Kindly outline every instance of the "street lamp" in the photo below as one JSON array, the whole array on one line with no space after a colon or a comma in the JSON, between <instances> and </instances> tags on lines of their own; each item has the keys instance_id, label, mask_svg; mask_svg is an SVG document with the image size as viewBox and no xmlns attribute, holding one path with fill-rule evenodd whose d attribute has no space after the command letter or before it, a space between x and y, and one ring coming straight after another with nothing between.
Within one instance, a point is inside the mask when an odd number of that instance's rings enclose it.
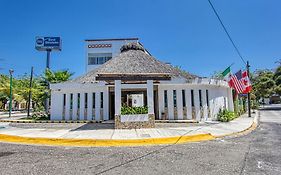
<instances>
[{"instance_id":1,"label":"street lamp","mask_svg":"<svg viewBox=\"0 0 281 175\"><path fill-rule=\"evenodd\" d=\"M10 92L9 107L9 117L11 117L12 107L12 75L14 71L15 70L11 69L9 70L10 76Z\"/></svg>"}]
</instances>

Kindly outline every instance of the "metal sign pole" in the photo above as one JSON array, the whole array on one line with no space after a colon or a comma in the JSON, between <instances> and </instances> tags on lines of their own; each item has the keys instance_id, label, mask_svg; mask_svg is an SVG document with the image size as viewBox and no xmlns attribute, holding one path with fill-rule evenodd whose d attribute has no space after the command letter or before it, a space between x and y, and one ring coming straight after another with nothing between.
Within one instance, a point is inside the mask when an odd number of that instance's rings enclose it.
<instances>
[{"instance_id":1,"label":"metal sign pole","mask_svg":"<svg viewBox=\"0 0 281 175\"><path fill-rule=\"evenodd\" d=\"M47 86L47 90L46 95L47 97L45 101L45 110L48 115L49 109L49 93L50 85L48 80L46 80ZM46 67L46 71L50 69L50 57L51 49L47 49L47 54Z\"/></svg>"},{"instance_id":2,"label":"metal sign pole","mask_svg":"<svg viewBox=\"0 0 281 175\"><path fill-rule=\"evenodd\" d=\"M33 66L31 69L30 84L29 85L29 89L28 104L28 108L27 115L29 118L30 114L30 109L31 101L32 91L31 92L32 88L33 72Z\"/></svg>"},{"instance_id":3,"label":"metal sign pole","mask_svg":"<svg viewBox=\"0 0 281 175\"><path fill-rule=\"evenodd\" d=\"M13 76L12 78L13 70L11 69L9 70L10 76L10 92L9 107L9 117L11 117L12 107L12 97L13 95L12 90L12 85L13 87L12 82Z\"/></svg>"}]
</instances>

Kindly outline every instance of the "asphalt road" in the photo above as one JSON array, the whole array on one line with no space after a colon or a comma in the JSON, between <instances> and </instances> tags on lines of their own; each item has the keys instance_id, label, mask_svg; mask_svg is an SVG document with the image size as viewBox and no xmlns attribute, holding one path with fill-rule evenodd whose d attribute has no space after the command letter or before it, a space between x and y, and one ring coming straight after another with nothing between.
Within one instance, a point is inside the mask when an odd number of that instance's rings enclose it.
<instances>
[{"instance_id":1,"label":"asphalt road","mask_svg":"<svg viewBox=\"0 0 281 175\"><path fill-rule=\"evenodd\" d=\"M247 135L234 138L233 137L198 143L192 143L177 145L156 146L144 147L125 147L117 148L113 147L107 148L81 148L59 147L34 146L0 143L0 174L62 174L165 174L190 174L194 175L199 174L225 174L229 175L234 174L272 174L281 175L281 106L268 107L261 111L260 125L256 130Z\"/></svg>"}]
</instances>

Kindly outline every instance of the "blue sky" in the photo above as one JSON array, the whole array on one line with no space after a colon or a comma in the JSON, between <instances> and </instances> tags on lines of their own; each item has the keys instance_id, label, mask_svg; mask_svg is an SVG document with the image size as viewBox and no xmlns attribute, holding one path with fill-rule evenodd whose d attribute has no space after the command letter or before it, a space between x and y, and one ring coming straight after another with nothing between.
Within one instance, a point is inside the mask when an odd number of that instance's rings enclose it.
<instances>
[{"instance_id":1,"label":"blue sky","mask_svg":"<svg viewBox=\"0 0 281 175\"><path fill-rule=\"evenodd\" d=\"M66 0L50 0L46 1L30 0L0 0L0 61L1 73L7 74L10 68L14 69L16 75L21 75L30 71L30 67L34 65L36 76L43 72L46 64L46 53L35 51L34 46L36 36L61 36L63 41L63 47L61 52L52 52L51 57L51 69L55 70L62 69L68 69L78 75L85 73L85 56L84 39L108 38L139 37L144 46L157 58L165 62L169 62L195 74L203 76L209 76L215 71L223 70L234 61L233 71L243 68L243 64L232 46L209 5L207 0L144 0L140 1L130 0ZM281 59L281 15L280 10L281 0L212 0L213 3L245 59L251 61L251 69L272 68L276 66L275 61Z\"/></svg>"}]
</instances>

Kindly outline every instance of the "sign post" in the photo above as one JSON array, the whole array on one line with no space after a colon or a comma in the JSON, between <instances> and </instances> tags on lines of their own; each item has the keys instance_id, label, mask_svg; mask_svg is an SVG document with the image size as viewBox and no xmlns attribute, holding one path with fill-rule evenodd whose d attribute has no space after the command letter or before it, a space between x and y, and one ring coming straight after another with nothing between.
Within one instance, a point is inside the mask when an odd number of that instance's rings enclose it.
<instances>
[{"instance_id":1,"label":"sign post","mask_svg":"<svg viewBox=\"0 0 281 175\"><path fill-rule=\"evenodd\" d=\"M32 87L33 75L33 67L32 65L31 70L30 80L29 89L28 102L28 106L27 115L29 118L30 114L31 102L32 91Z\"/></svg>"},{"instance_id":2,"label":"sign post","mask_svg":"<svg viewBox=\"0 0 281 175\"><path fill-rule=\"evenodd\" d=\"M13 83L12 85L13 79L13 75L12 75L14 71L15 70L11 69L9 70L10 76L10 91L9 106L9 117L11 117L12 109L12 98L13 100L12 95L13 97L12 89Z\"/></svg>"},{"instance_id":3,"label":"sign post","mask_svg":"<svg viewBox=\"0 0 281 175\"><path fill-rule=\"evenodd\" d=\"M36 37L35 48L36 50L41 51L46 51L47 53L46 66L46 70L50 69L50 55L51 51L61 51L62 42L60 37ZM48 91L46 95L47 97L45 101L45 110L48 114L49 108L49 102ZM48 81L47 83L48 90L50 86Z\"/></svg>"}]
</instances>

